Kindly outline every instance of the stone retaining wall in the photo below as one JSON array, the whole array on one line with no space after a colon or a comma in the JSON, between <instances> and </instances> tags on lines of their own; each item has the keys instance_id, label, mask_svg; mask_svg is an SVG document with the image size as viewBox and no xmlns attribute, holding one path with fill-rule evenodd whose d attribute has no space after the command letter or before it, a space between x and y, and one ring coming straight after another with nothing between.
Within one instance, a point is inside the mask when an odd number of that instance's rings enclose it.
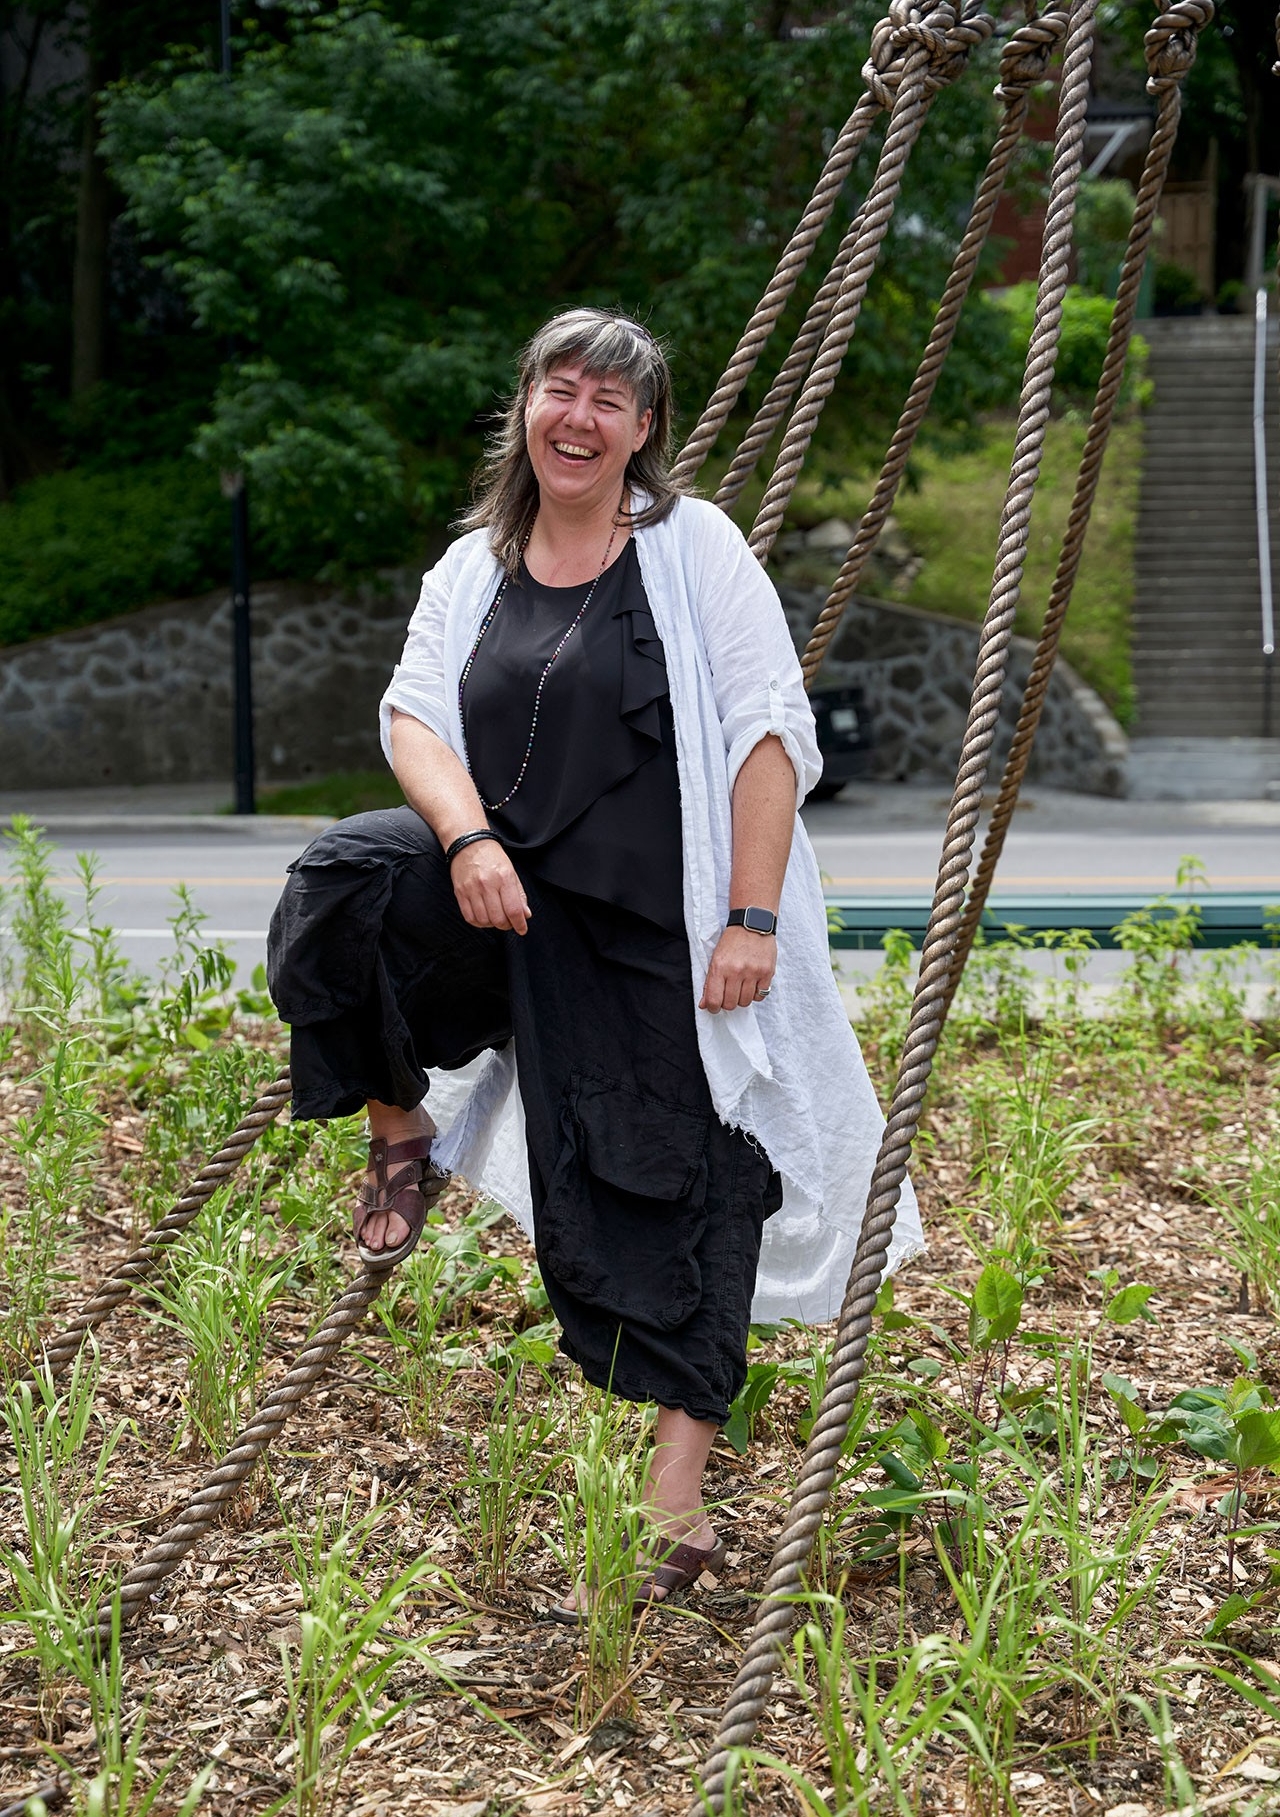
<instances>
[{"instance_id":1,"label":"stone retaining wall","mask_svg":"<svg viewBox=\"0 0 1280 1817\"><path fill-rule=\"evenodd\" d=\"M856 683L865 690L875 743L872 776L882 780L953 781L973 686L980 627L911 607L854 596L819 676L819 681ZM1028 779L1048 787L1107 795L1124 795L1128 745L1124 733L1097 694L1060 658L1055 666L1029 766ZM995 786L1015 728L1022 694L1034 655L1034 644L1025 638L1013 639L989 786ZM825 598L825 589L789 586L783 573L779 588L798 647L802 646Z\"/></svg>"},{"instance_id":2,"label":"stone retaining wall","mask_svg":"<svg viewBox=\"0 0 1280 1817\"><path fill-rule=\"evenodd\" d=\"M232 774L232 622L229 596L220 594L154 606L79 631L63 633L0 651L0 774L7 789L191 782L228 777ZM263 782L299 780L341 769L366 768L381 764L376 725L377 705L401 648L417 582L401 575L389 578L385 587L346 594L292 584L265 585L253 594L253 668L257 769Z\"/></svg>"},{"instance_id":3,"label":"stone retaining wall","mask_svg":"<svg viewBox=\"0 0 1280 1817\"><path fill-rule=\"evenodd\" d=\"M192 782L228 777L232 768L231 605L222 594L151 607L95 626L0 651L0 774L7 789ZM400 575L352 594L295 585L262 586L253 598L255 715L258 774L267 783L380 764L375 709L400 648L417 589L416 578ZM944 781L953 775L971 689L978 633L974 625L861 597L853 601L822 678L864 686L876 734L876 776ZM1123 793L1125 740L1101 701L1061 662L1054 677L1032 765L1031 778L1050 786L1108 794ZM785 560L777 575L794 635L801 644L825 594L821 586L792 584ZM1033 647L1017 639L1001 727L1001 758L1010 738Z\"/></svg>"}]
</instances>

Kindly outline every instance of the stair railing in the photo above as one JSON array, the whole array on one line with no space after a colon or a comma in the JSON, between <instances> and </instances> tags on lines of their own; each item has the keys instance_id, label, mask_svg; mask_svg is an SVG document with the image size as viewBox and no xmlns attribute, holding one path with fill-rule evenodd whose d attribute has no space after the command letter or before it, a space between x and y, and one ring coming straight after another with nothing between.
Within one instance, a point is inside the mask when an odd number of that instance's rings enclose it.
<instances>
[{"instance_id":1,"label":"stair railing","mask_svg":"<svg viewBox=\"0 0 1280 1817\"><path fill-rule=\"evenodd\" d=\"M1275 637L1266 433L1266 378L1268 295L1264 264L1268 196L1280 194L1280 179L1255 173L1250 179L1250 239L1248 281L1255 291L1255 334L1253 400L1253 436L1256 528L1258 546L1263 670L1262 736L1272 737Z\"/></svg>"}]
</instances>

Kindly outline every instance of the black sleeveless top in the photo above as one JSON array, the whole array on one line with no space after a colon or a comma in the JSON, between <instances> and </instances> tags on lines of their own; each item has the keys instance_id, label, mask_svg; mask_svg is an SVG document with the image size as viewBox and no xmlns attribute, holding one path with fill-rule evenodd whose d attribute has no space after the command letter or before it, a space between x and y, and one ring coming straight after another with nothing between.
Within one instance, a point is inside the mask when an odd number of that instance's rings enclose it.
<instances>
[{"instance_id":1,"label":"black sleeveless top","mask_svg":"<svg viewBox=\"0 0 1280 1817\"><path fill-rule=\"evenodd\" d=\"M509 803L488 812L490 822L520 866L550 883L630 909L677 935L684 930L682 850L674 728L662 645L648 607L633 540L599 580L586 613L553 664L543 689L537 727L523 781ZM591 584L556 588L534 580L522 561L479 645L463 692L462 715L473 779L483 799L497 802L512 788L524 759L541 671L582 606Z\"/></svg>"}]
</instances>

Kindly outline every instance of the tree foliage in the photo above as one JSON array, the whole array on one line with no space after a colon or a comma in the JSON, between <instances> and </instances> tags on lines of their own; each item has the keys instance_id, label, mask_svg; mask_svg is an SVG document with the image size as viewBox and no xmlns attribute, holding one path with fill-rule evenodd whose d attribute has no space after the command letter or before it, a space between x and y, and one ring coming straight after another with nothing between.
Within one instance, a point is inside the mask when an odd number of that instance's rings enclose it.
<instances>
[{"instance_id":1,"label":"tree foliage","mask_svg":"<svg viewBox=\"0 0 1280 1817\"><path fill-rule=\"evenodd\" d=\"M623 302L672 340L684 396L693 405L714 380L810 188L823 150L861 90L860 67L878 4L813 10L813 26L751 0L411 0L379 10L352 0L318 12L304 0L243 20L230 84L198 54L170 57L144 80L120 85L105 105L105 153L149 258L184 298L200 331L236 343L194 441L207 461L248 473L259 539L274 563L299 574L396 557L420 528L456 509L477 448L477 421L508 377L515 346L552 307L580 300ZM991 117L989 62L938 104L939 133L920 147L879 295L850 363L858 422L879 429L904 386L984 153Z\"/></svg>"},{"instance_id":2,"label":"tree foliage","mask_svg":"<svg viewBox=\"0 0 1280 1817\"><path fill-rule=\"evenodd\" d=\"M232 79L219 72L209 0L149 8L137 0L35 0L20 16L28 47L37 28L88 58L89 78L0 94L8 210L0 226L0 448L34 450L26 470L74 461L99 471L196 452L208 471L244 470L251 489L257 564L302 575L402 559L459 506L493 397L509 382L515 348L551 309L582 300L624 304L669 338L687 416L712 386L808 194L824 151L862 90L861 64L883 0L783 5L780 0L277 0L238 6ZM938 97L918 147L837 398L833 448L881 443L908 384L991 138L995 47L987 46L959 85ZM110 345L106 379L69 407L69 262L77 225L74 173L95 83L106 82L100 122L117 211L110 230ZM961 425L1010 394L1008 320L977 297L938 392L937 420ZM814 259L815 281L870 180L874 135ZM769 376L763 366L744 403L751 406Z\"/></svg>"}]
</instances>

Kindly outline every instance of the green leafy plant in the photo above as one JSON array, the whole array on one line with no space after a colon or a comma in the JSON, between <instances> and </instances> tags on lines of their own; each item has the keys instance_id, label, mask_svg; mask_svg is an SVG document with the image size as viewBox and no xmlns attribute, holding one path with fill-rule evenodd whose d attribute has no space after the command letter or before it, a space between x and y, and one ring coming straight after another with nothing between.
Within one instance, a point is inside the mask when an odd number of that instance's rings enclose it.
<instances>
[{"instance_id":1,"label":"green leafy plant","mask_svg":"<svg viewBox=\"0 0 1280 1817\"><path fill-rule=\"evenodd\" d=\"M287 1272L288 1262L270 1247L256 1194L239 1207L215 1200L174 1246L173 1261L164 1278L150 1287L149 1298L161 1308L164 1322L184 1338L188 1351L183 1425L175 1439L175 1450L189 1430L214 1457L225 1452L253 1409L256 1385L267 1343L269 1310Z\"/></svg>"},{"instance_id":2,"label":"green leafy plant","mask_svg":"<svg viewBox=\"0 0 1280 1817\"><path fill-rule=\"evenodd\" d=\"M129 462L109 471L73 469L36 478L16 490L0 512L0 647L94 622L158 599L181 598L208 591L225 581L226 508L214 475L189 458Z\"/></svg>"},{"instance_id":3,"label":"green leafy plant","mask_svg":"<svg viewBox=\"0 0 1280 1817\"><path fill-rule=\"evenodd\" d=\"M178 1798L169 1784L178 1760L177 1752L154 1767L148 1760L148 1700L144 1697L129 1713L120 1640L120 1611L118 1599L112 1602L109 1632L101 1641L94 1626L78 1627L79 1613L59 1612L57 1624L64 1655L88 1696L98 1755L98 1769L82 1786L83 1807L90 1817L148 1817L161 1810L168 1817L193 1817L214 1774L214 1761L199 1769ZM54 1758L73 1781L79 1778L71 1764L51 1749Z\"/></svg>"},{"instance_id":4,"label":"green leafy plant","mask_svg":"<svg viewBox=\"0 0 1280 1817\"><path fill-rule=\"evenodd\" d=\"M1248 1310L1250 1289L1258 1309L1272 1307L1276 1280L1280 1278L1280 1153L1274 1146L1264 1147L1251 1137L1247 1141L1244 1167L1200 1185L1204 1200L1226 1223L1229 1233L1226 1253L1241 1277L1240 1310Z\"/></svg>"},{"instance_id":5,"label":"green leafy plant","mask_svg":"<svg viewBox=\"0 0 1280 1817\"><path fill-rule=\"evenodd\" d=\"M83 1676L84 1656L68 1643L84 1610L96 1611L107 1580L89 1564L95 1540L94 1519L105 1495L108 1466L126 1428L123 1420L108 1430L96 1409L97 1355L92 1348L78 1354L63 1382L55 1382L46 1369L15 1385L4 1397L3 1415L11 1443L16 1480L7 1487L20 1504L23 1547L0 1543L0 1558L12 1579L18 1607L5 1615L26 1625L39 1666L42 1716L47 1736L56 1733L56 1715L68 1674ZM99 1434L96 1447L89 1442L96 1428Z\"/></svg>"},{"instance_id":6,"label":"green leafy plant","mask_svg":"<svg viewBox=\"0 0 1280 1817\"><path fill-rule=\"evenodd\" d=\"M448 1674L432 1660L433 1649L466 1629L465 1617L418 1635L410 1633L406 1614L415 1590L440 1570L428 1559L416 1559L375 1586L372 1561L364 1559L383 1513L378 1509L358 1516L345 1504L332 1523L322 1518L309 1534L287 1524L289 1550L285 1562L301 1593L298 1640L280 1642L287 1711L282 1725L294 1778L294 1790L287 1802L303 1817L334 1809L346 1768L359 1744L385 1727L410 1701L409 1695L392 1696L391 1681L399 1668L410 1661L448 1682Z\"/></svg>"},{"instance_id":7,"label":"green leafy plant","mask_svg":"<svg viewBox=\"0 0 1280 1817\"><path fill-rule=\"evenodd\" d=\"M559 1568L583 1603L583 1668L577 1691L576 1719L580 1728L592 1728L626 1701L638 1630L632 1612L635 1589L644 1574L643 1551L647 1523L643 1510L641 1451L633 1430L628 1434L629 1410L621 1403L591 1394L568 1446L565 1466L569 1485L554 1492L559 1532L545 1536Z\"/></svg>"},{"instance_id":8,"label":"green leafy plant","mask_svg":"<svg viewBox=\"0 0 1280 1817\"><path fill-rule=\"evenodd\" d=\"M482 1595L505 1592L508 1573L530 1542L538 1516L545 1513L544 1492L549 1479L564 1459L558 1444L565 1416L555 1385L543 1375L534 1411L522 1413L521 1400L527 1384L519 1369L512 1371L494 1399L482 1451L470 1437L464 1438L469 1462L461 1484L465 1495L475 1499L475 1551Z\"/></svg>"},{"instance_id":9,"label":"green leafy plant","mask_svg":"<svg viewBox=\"0 0 1280 1817\"><path fill-rule=\"evenodd\" d=\"M1193 948L1200 934L1202 910L1196 901L1175 901L1165 895L1124 918L1113 931L1118 946L1130 956L1121 981L1121 1002L1126 1005L1131 1019L1149 1020L1158 1034L1166 1035L1176 1022L1186 985L1185 957ZM1204 880L1203 866L1195 858L1182 859L1177 878L1178 888Z\"/></svg>"}]
</instances>

